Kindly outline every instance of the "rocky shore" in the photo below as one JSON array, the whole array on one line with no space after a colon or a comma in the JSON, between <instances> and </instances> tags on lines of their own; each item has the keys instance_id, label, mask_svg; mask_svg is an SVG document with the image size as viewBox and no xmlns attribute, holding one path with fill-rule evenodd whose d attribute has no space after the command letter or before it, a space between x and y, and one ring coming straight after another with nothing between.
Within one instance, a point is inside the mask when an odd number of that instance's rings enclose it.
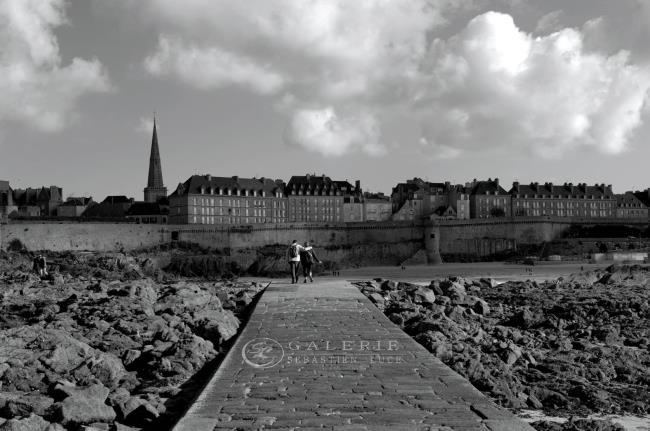
<instances>
[{"instance_id":1,"label":"rocky shore","mask_svg":"<svg viewBox=\"0 0 650 431\"><path fill-rule=\"evenodd\" d=\"M531 281L497 284L491 279L472 280L455 277L432 281L428 286L424 286L379 279L358 284L359 288L394 322L430 351L500 405L516 411L523 409L541 410L548 415L564 417L586 417L592 414L621 414L645 416L650 412L650 270L645 266L613 266L601 271L587 272L545 283ZM562 425L538 421L533 425L540 430L617 430L622 428L609 422L573 419Z\"/></svg>"},{"instance_id":2,"label":"rocky shore","mask_svg":"<svg viewBox=\"0 0 650 431\"><path fill-rule=\"evenodd\" d=\"M53 256L50 260L59 262L48 279L42 280L31 273L29 255L13 253L0 256L0 419L0 430L48 431L85 429L98 430L167 429L184 409L202 383L200 376L213 370L263 286L232 281L214 281L181 279L160 269L153 259L119 254Z\"/></svg>"}]
</instances>

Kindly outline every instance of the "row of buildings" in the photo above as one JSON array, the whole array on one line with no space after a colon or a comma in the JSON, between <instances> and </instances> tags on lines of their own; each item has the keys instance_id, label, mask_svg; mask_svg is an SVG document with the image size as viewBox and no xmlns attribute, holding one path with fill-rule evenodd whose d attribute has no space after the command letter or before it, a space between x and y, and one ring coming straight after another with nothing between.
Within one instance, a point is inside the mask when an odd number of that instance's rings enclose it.
<instances>
[{"instance_id":1,"label":"row of buildings","mask_svg":"<svg viewBox=\"0 0 650 431\"><path fill-rule=\"evenodd\" d=\"M156 123L154 118L147 186L144 190L144 201L139 201L123 196L108 196L99 204L88 197L71 197L64 201L62 188L54 186L13 190L7 181L0 181L0 217L20 218L43 217L76 218L91 220L128 220L138 223L210 225L232 225L297 222L322 223L380 221L416 221L424 219L481 219L503 217L559 217L589 219L617 218L649 221L650 191L614 194L611 185L534 183L526 184L515 182L507 192L497 178L460 184L434 183L415 178L395 185L390 196L363 192L359 181L333 180L329 176L312 174L291 177L287 184L282 179L229 177L195 174L179 185L169 196L163 182Z\"/></svg>"},{"instance_id":2,"label":"row of buildings","mask_svg":"<svg viewBox=\"0 0 650 431\"><path fill-rule=\"evenodd\" d=\"M501 186L498 179L483 181L474 180L464 185L453 185L449 183L430 183L417 178L396 185L391 196L395 220L412 220L422 218L465 219L481 219L499 217L539 217L543 216L577 218L608 218L649 220L650 189L640 192L613 193L611 185L578 183L553 184L548 182L541 184L536 182L528 184L514 182L508 192Z\"/></svg>"}]
</instances>

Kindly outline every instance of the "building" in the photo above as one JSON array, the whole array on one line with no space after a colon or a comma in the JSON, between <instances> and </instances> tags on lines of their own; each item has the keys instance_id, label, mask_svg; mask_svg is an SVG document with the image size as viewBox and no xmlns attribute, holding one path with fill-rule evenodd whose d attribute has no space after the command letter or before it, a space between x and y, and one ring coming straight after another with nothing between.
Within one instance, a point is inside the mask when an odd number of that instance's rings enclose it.
<instances>
[{"instance_id":1,"label":"building","mask_svg":"<svg viewBox=\"0 0 650 431\"><path fill-rule=\"evenodd\" d=\"M63 203L62 194L62 188L54 186L49 187L18 189L13 189L13 202L18 209L11 215L17 217L47 217L56 216L58 207Z\"/></svg>"},{"instance_id":2,"label":"building","mask_svg":"<svg viewBox=\"0 0 650 431\"><path fill-rule=\"evenodd\" d=\"M392 203L389 196L387 196L382 193L366 193L363 194L363 221L387 221L391 219L392 213Z\"/></svg>"},{"instance_id":3,"label":"building","mask_svg":"<svg viewBox=\"0 0 650 431\"><path fill-rule=\"evenodd\" d=\"M185 182L179 184L175 191L169 196L169 224L202 224L213 225L275 223L286 222L288 216L287 201L284 196L285 185L283 181L264 178L216 177L209 175L194 175Z\"/></svg>"},{"instance_id":4,"label":"building","mask_svg":"<svg viewBox=\"0 0 650 431\"><path fill-rule=\"evenodd\" d=\"M426 182L418 177L397 185L393 188L391 199L393 203L393 220L418 220L424 218L434 217L444 214L446 218L451 218L452 213L456 219L466 219L470 217L470 207L469 194L462 185L453 185L449 182L439 183Z\"/></svg>"},{"instance_id":5,"label":"building","mask_svg":"<svg viewBox=\"0 0 650 431\"><path fill-rule=\"evenodd\" d=\"M556 185L549 183L540 184L536 182L525 185L514 182L510 194L512 198L512 216L517 217L528 217L545 216L591 218L612 218L616 216L617 200L612 191L611 185L599 184L588 186L584 183L575 184L566 182L562 185Z\"/></svg>"},{"instance_id":6,"label":"building","mask_svg":"<svg viewBox=\"0 0 650 431\"><path fill-rule=\"evenodd\" d=\"M13 195L13 191L10 186L8 181L0 180L0 221L7 219L8 215L17 210L17 206L14 204Z\"/></svg>"},{"instance_id":7,"label":"building","mask_svg":"<svg viewBox=\"0 0 650 431\"><path fill-rule=\"evenodd\" d=\"M111 196L107 196L101 203L87 206L89 207L83 212L81 217L85 219L102 219L108 221L125 221L127 212L134 202L134 198L129 198L123 195L115 195Z\"/></svg>"},{"instance_id":8,"label":"building","mask_svg":"<svg viewBox=\"0 0 650 431\"><path fill-rule=\"evenodd\" d=\"M157 202L159 199L167 197L167 189L164 185L163 181L161 161L159 151L155 116L154 119L150 157L147 186L144 190L144 202Z\"/></svg>"},{"instance_id":9,"label":"building","mask_svg":"<svg viewBox=\"0 0 650 431\"><path fill-rule=\"evenodd\" d=\"M468 190L469 202L470 218L489 218L510 216L511 212L511 195L500 186L498 177L493 180L491 178L486 181L478 181L475 179L470 183L466 184L466 190Z\"/></svg>"},{"instance_id":10,"label":"building","mask_svg":"<svg viewBox=\"0 0 650 431\"><path fill-rule=\"evenodd\" d=\"M363 209L362 199L363 194L358 180L353 187L348 181L335 181L324 175L319 176L308 174L304 176L292 176L285 189L285 194L287 198L288 222L331 222L362 221Z\"/></svg>"},{"instance_id":11,"label":"building","mask_svg":"<svg viewBox=\"0 0 650 431\"><path fill-rule=\"evenodd\" d=\"M169 212L169 206L166 198L162 199L157 202L134 202L126 212L126 219L139 224L167 224Z\"/></svg>"},{"instance_id":12,"label":"building","mask_svg":"<svg viewBox=\"0 0 650 431\"><path fill-rule=\"evenodd\" d=\"M447 193L449 206L455 214L455 219L465 220L470 218L470 194L466 187L459 185L455 185L453 186L449 186ZM452 213L443 209L447 215L453 214Z\"/></svg>"},{"instance_id":13,"label":"building","mask_svg":"<svg viewBox=\"0 0 650 431\"><path fill-rule=\"evenodd\" d=\"M80 217L89 206L95 204L91 197L68 197L65 202L58 207L58 217L69 217L71 218Z\"/></svg>"},{"instance_id":14,"label":"building","mask_svg":"<svg viewBox=\"0 0 650 431\"><path fill-rule=\"evenodd\" d=\"M615 194L617 204L616 211L616 218L629 219L648 220L649 215L648 206L636 197L634 193L628 191L623 194Z\"/></svg>"}]
</instances>

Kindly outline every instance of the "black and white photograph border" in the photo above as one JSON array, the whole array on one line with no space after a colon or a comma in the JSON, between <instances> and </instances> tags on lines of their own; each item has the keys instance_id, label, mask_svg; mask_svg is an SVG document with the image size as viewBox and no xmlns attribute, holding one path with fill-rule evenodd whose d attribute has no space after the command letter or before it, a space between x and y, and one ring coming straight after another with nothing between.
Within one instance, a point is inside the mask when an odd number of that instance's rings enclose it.
<instances>
[{"instance_id":1,"label":"black and white photograph border","mask_svg":"<svg viewBox=\"0 0 650 431\"><path fill-rule=\"evenodd\" d=\"M645 164L650 157L650 2L643 0L307 0L184 0L0 0L0 411L0 430L56 431L203 430L436 430L641 431L650 429L650 181Z\"/></svg>"}]
</instances>

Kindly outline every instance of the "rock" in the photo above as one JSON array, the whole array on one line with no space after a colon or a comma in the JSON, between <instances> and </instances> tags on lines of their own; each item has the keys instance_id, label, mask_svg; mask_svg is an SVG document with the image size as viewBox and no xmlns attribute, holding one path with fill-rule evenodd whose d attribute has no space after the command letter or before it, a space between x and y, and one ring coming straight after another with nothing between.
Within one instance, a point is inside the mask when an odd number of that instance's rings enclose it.
<instances>
[{"instance_id":1,"label":"rock","mask_svg":"<svg viewBox=\"0 0 650 431\"><path fill-rule=\"evenodd\" d=\"M485 300L481 299L477 299L472 308L477 314L482 315L488 315L490 311L490 308L488 304Z\"/></svg>"},{"instance_id":2,"label":"rock","mask_svg":"<svg viewBox=\"0 0 650 431\"><path fill-rule=\"evenodd\" d=\"M123 358L123 364L127 367L131 366L141 355L141 352L138 350L132 350L132 349L126 351Z\"/></svg>"},{"instance_id":3,"label":"rock","mask_svg":"<svg viewBox=\"0 0 650 431\"><path fill-rule=\"evenodd\" d=\"M110 388L116 387L118 383L127 373L127 372L119 358L112 354L108 353L101 353L96 356L89 359L87 365L91 373L105 385Z\"/></svg>"},{"instance_id":4,"label":"rock","mask_svg":"<svg viewBox=\"0 0 650 431\"><path fill-rule=\"evenodd\" d=\"M53 398L41 395L24 395L19 398L14 400L9 400L2 409L2 415L9 418L18 417L24 417L29 415L32 413L36 415L43 416L47 414L49 408L54 402Z\"/></svg>"},{"instance_id":5,"label":"rock","mask_svg":"<svg viewBox=\"0 0 650 431\"><path fill-rule=\"evenodd\" d=\"M159 415L157 410L149 403L143 400L142 399L142 403L136 408L128 414L125 419L126 423L131 425L143 427L150 425Z\"/></svg>"},{"instance_id":6,"label":"rock","mask_svg":"<svg viewBox=\"0 0 650 431\"><path fill-rule=\"evenodd\" d=\"M434 305L436 297L433 291L430 289L422 287L418 287L412 294L413 302L427 306L430 305Z\"/></svg>"},{"instance_id":7,"label":"rock","mask_svg":"<svg viewBox=\"0 0 650 431\"><path fill-rule=\"evenodd\" d=\"M115 410L104 403L105 399L101 401L101 397L90 397L78 395L73 395L63 400L62 402L55 404L54 409L55 415L62 424L66 426L75 426L97 422L113 422L116 417ZM108 394L108 390L106 390L106 397Z\"/></svg>"},{"instance_id":8,"label":"rock","mask_svg":"<svg viewBox=\"0 0 650 431\"><path fill-rule=\"evenodd\" d=\"M54 431L49 422L45 420L40 416L32 414L30 416L25 418L19 419L11 419L3 423L0 427L0 431Z\"/></svg>"}]
</instances>

